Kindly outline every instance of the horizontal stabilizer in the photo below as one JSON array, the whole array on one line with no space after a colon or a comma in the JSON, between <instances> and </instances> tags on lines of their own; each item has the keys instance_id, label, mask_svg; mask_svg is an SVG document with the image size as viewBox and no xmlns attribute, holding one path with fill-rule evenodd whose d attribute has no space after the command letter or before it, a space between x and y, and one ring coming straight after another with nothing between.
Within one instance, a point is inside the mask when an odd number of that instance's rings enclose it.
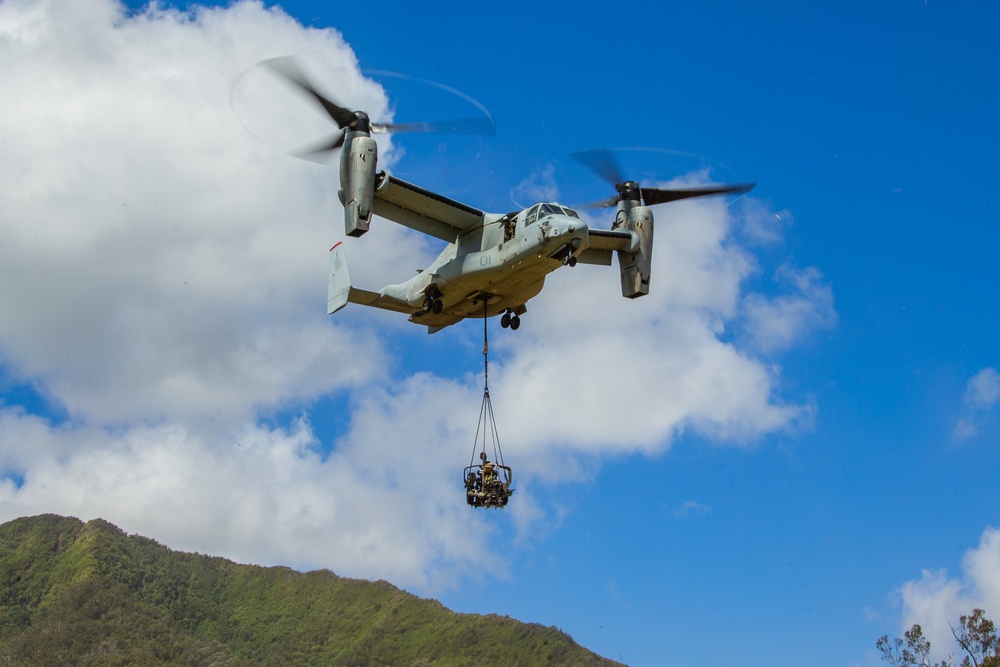
<instances>
[{"instance_id":1,"label":"horizontal stabilizer","mask_svg":"<svg viewBox=\"0 0 1000 667\"><path fill-rule=\"evenodd\" d=\"M400 299L377 292L351 287L349 298L349 302L407 314L412 314L416 309Z\"/></svg>"}]
</instances>

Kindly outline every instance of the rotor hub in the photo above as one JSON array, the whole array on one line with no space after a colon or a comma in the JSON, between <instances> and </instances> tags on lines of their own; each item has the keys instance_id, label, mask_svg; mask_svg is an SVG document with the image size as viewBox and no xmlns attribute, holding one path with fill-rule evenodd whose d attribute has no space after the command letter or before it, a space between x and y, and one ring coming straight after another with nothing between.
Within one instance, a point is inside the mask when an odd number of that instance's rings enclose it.
<instances>
[{"instance_id":1,"label":"rotor hub","mask_svg":"<svg viewBox=\"0 0 1000 667\"><path fill-rule=\"evenodd\" d=\"M371 134L371 124L369 116L363 111L358 110L354 112L355 120L350 125L351 129L354 131L362 132Z\"/></svg>"},{"instance_id":2,"label":"rotor hub","mask_svg":"<svg viewBox=\"0 0 1000 667\"><path fill-rule=\"evenodd\" d=\"M639 185L636 181L628 181L617 184L616 188L619 196L619 201L640 201L641 195L641 191Z\"/></svg>"}]
</instances>

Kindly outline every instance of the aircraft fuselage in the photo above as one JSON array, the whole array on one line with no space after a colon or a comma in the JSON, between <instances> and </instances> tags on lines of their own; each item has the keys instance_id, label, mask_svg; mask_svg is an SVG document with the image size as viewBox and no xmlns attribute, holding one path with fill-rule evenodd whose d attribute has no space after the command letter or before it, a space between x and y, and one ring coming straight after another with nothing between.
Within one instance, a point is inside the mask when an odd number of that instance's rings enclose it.
<instances>
[{"instance_id":1,"label":"aircraft fuselage","mask_svg":"<svg viewBox=\"0 0 1000 667\"><path fill-rule=\"evenodd\" d=\"M446 247L432 264L412 279L400 284L387 286L380 293L403 300L416 308L424 306L429 295L441 301L439 313L459 318L491 316L508 311L523 312L525 303L541 291L547 274L570 262L575 263L575 255L589 247L588 226L576 216L563 213L544 213L545 208L554 205L541 205L521 212L514 218L499 216L482 227L461 236ZM416 323L433 313L416 312L412 318Z\"/></svg>"}]
</instances>

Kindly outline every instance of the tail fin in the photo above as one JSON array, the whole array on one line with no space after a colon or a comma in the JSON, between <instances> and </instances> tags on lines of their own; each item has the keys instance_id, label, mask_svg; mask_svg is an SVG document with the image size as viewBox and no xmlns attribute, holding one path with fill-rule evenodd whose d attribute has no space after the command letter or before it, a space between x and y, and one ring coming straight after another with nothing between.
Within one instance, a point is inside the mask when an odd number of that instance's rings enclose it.
<instances>
[{"instance_id":1,"label":"tail fin","mask_svg":"<svg viewBox=\"0 0 1000 667\"><path fill-rule=\"evenodd\" d=\"M332 314L340 310L348 303L351 292L351 283L345 254L342 242L338 242L329 252L328 312L328 314Z\"/></svg>"},{"instance_id":2,"label":"tail fin","mask_svg":"<svg viewBox=\"0 0 1000 667\"><path fill-rule=\"evenodd\" d=\"M329 252L328 313L332 315L346 306L349 302L412 315L420 309L410 305L403 299L382 293L357 288L352 286L347 264L346 257L342 242L338 242Z\"/></svg>"}]
</instances>

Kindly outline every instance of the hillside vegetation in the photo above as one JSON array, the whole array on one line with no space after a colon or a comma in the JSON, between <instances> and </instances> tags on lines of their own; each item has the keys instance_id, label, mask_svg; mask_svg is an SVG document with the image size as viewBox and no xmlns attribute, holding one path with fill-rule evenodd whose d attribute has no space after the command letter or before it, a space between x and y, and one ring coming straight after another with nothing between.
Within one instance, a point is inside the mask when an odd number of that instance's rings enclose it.
<instances>
[{"instance_id":1,"label":"hillside vegetation","mask_svg":"<svg viewBox=\"0 0 1000 667\"><path fill-rule=\"evenodd\" d=\"M373 582L341 578L328 571L300 573L287 568L240 565L224 559L172 551L149 538L130 536L107 522L48 515L18 519L0 526L0 665L348 665L617 665L581 647L559 629L522 623L511 618L452 613L436 601L417 598L383 581Z\"/></svg>"}]
</instances>

